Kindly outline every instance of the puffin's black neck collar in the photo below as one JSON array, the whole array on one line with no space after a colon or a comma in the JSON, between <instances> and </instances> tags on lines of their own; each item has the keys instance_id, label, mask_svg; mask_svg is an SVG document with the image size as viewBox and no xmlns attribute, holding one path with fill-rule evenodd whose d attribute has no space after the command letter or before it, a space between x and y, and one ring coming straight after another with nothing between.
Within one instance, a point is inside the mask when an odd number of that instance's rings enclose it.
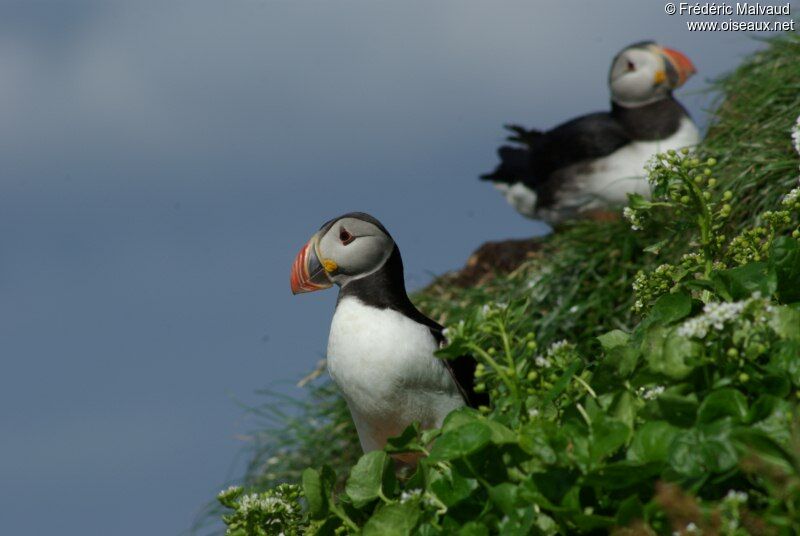
<instances>
[{"instance_id":1,"label":"puffin's black neck collar","mask_svg":"<svg viewBox=\"0 0 800 536\"><path fill-rule=\"evenodd\" d=\"M413 304L407 294L405 286L403 264L399 250L395 244L393 251L380 269L370 275L350 281L340 289L337 304L347 297L356 298L365 305L381 309L392 309L418 322L439 330L442 327L421 313Z\"/></svg>"},{"instance_id":2,"label":"puffin's black neck collar","mask_svg":"<svg viewBox=\"0 0 800 536\"><path fill-rule=\"evenodd\" d=\"M644 141L664 139L678 130L682 118L689 116L681 104L670 93L664 98L646 105L638 107L627 107L612 101L612 109L611 114L625 129L629 136L634 140L640 140Z\"/></svg>"},{"instance_id":3,"label":"puffin's black neck collar","mask_svg":"<svg viewBox=\"0 0 800 536\"><path fill-rule=\"evenodd\" d=\"M379 308L397 308L398 304L409 300L405 288L402 259L396 244L392 252L381 268L369 275L350 281L342 287L339 293L339 301L346 297L355 297L367 305Z\"/></svg>"}]
</instances>

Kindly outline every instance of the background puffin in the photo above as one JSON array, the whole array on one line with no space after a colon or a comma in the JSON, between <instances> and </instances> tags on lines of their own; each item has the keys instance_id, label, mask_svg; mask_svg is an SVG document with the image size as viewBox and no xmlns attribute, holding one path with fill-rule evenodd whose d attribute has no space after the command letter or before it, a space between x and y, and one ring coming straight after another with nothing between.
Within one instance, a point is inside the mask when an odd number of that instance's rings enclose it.
<instances>
[{"instance_id":1,"label":"background puffin","mask_svg":"<svg viewBox=\"0 0 800 536\"><path fill-rule=\"evenodd\" d=\"M378 220L366 213L349 213L325 223L300 251L292 266L291 287L294 294L328 288L335 284L341 287L330 330L327 352L328 371L346 399L364 452L384 448L387 438L399 435L413 421L419 422L423 428L438 427L449 412L466 404L475 407L489 404L488 395L474 393L473 382L476 363L469 355L450 361L436 358L433 353L444 343L443 328L416 309L406 294L401 255L392 237Z\"/></svg>"},{"instance_id":2,"label":"background puffin","mask_svg":"<svg viewBox=\"0 0 800 536\"><path fill-rule=\"evenodd\" d=\"M516 146L503 146L498 151L501 162L492 173L483 175L480 179L492 181L516 210L522 215L555 223L578 214L625 202L630 191L648 196L649 190L643 168L652 154L694 145L700 140L699 131L684 108L672 97L672 91L682 85L696 71L690 60L680 52L647 41L631 45L620 52L613 60L609 76L612 104L610 111L581 116L545 132L525 129L517 125L506 126L515 133L507 139L516 142Z\"/></svg>"}]
</instances>

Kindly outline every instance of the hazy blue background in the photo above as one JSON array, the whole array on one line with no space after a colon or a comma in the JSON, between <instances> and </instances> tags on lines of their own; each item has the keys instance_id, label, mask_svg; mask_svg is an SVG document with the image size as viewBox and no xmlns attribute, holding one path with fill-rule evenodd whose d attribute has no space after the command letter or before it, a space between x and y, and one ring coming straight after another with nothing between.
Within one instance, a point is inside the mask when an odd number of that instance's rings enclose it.
<instances>
[{"instance_id":1,"label":"hazy blue background","mask_svg":"<svg viewBox=\"0 0 800 536\"><path fill-rule=\"evenodd\" d=\"M293 298L288 287L288 269L296 251L323 221L347 210L367 210L380 218L400 241L411 287L421 287L433 274L460 266L473 248L486 240L529 235L544 228L517 216L477 174L492 168L503 122L518 121L540 128L607 105L606 73L613 53L633 41L651 37L688 53L701 72L681 93L683 102L702 121L705 80L734 67L743 54L760 46L746 34L688 34L684 18L664 15L662 2L524 1L286 1L38 2L0 2L0 482L0 531L4 534L175 534L187 528L200 508L227 479L248 424L234 399L257 404L256 389L305 374L323 353L335 291Z\"/></svg>"}]
</instances>

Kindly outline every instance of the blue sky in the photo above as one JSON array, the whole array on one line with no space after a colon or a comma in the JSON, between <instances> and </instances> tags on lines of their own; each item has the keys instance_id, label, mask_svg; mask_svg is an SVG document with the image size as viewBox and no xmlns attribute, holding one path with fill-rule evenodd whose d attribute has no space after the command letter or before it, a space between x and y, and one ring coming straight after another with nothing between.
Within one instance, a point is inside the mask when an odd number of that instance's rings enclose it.
<instances>
[{"instance_id":1,"label":"blue sky","mask_svg":"<svg viewBox=\"0 0 800 536\"><path fill-rule=\"evenodd\" d=\"M515 1L348 1L177 0L157 2L3 2L0 6L0 231L0 517L5 534L177 534L189 527L197 512L236 471L234 460L250 424L237 402L258 404L256 390L277 383L294 396L303 394L290 383L312 368L323 353L336 292L291 297L288 272L295 253L324 220L351 210L369 211L386 223L403 251L410 287L421 287L434 274L460 266L473 249L486 240L528 236L545 228L518 216L477 175L492 168L504 121L543 127L607 106L606 74L612 55L631 42L651 37L688 54L701 71L679 95L702 123L706 81L730 69L760 44L746 33L689 34L683 18L666 16L661 2Z\"/></svg>"}]
</instances>

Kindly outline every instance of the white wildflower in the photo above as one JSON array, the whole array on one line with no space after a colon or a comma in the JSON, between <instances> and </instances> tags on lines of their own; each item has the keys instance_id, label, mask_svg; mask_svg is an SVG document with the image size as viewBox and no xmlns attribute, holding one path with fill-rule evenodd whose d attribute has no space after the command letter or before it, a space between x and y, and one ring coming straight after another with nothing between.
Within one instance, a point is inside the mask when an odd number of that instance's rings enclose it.
<instances>
[{"instance_id":1,"label":"white wildflower","mask_svg":"<svg viewBox=\"0 0 800 536\"><path fill-rule=\"evenodd\" d=\"M534 358L534 364L539 367L544 368L550 367L551 363L548 359L540 355L539 355Z\"/></svg>"},{"instance_id":2,"label":"white wildflower","mask_svg":"<svg viewBox=\"0 0 800 536\"><path fill-rule=\"evenodd\" d=\"M641 230L642 226L642 222L639 213L631 207L625 207L623 210L623 216L631 225L631 229L635 231L637 230Z\"/></svg>"},{"instance_id":3,"label":"white wildflower","mask_svg":"<svg viewBox=\"0 0 800 536\"><path fill-rule=\"evenodd\" d=\"M684 337L701 339L705 337L708 331L709 327L708 321L706 320L704 316L701 315L685 321L678 329L676 333L680 336Z\"/></svg>"},{"instance_id":4,"label":"white wildflower","mask_svg":"<svg viewBox=\"0 0 800 536\"><path fill-rule=\"evenodd\" d=\"M701 339L705 337L711 328L719 331L723 329L725 324L739 317L746 306L751 301L741 301L732 303L718 302L712 302L705 304L702 314L690 319L686 321L678 328L677 333L680 336Z\"/></svg>"},{"instance_id":5,"label":"white wildflower","mask_svg":"<svg viewBox=\"0 0 800 536\"><path fill-rule=\"evenodd\" d=\"M417 489L408 490L402 492L400 498L400 502L403 503L407 502L411 500L419 498L422 494L422 490L417 488Z\"/></svg>"},{"instance_id":6,"label":"white wildflower","mask_svg":"<svg viewBox=\"0 0 800 536\"><path fill-rule=\"evenodd\" d=\"M225 489L220 491L217 496L218 498L223 499L237 494L241 491L241 487L232 485Z\"/></svg>"},{"instance_id":7,"label":"white wildflower","mask_svg":"<svg viewBox=\"0 0 800 536\"><path fill-rule=\"evenodd\" d=\"M639 390L640 396L645 400L652 400L658 397L664 392L665 388L664 386L653 386L655 387L647 388L641 387Z\"/></svg>"},{"instance_id":8,"label":"white wildflower","mask_svg":"<svg viewBox=\"0 0 800 536\"><path fill-rule=\"evenodd\" d=\"M572 305L574 306L570 307L569 312L570 314L574 314L578 312L579 308L577 305Z\"/></svg>"},{"instance_id":9,"label":"white wildflower","mask_svg":"<svg viewBox=\"0 0 800 536\"><path fill-rule=\"evenodd\" d=\"M271 496L261 497L255 493L244 495L239 501L239 511L243 516L250 512L259 511L266 514L271 514L279 512L293 513L294 507L292 504L280 498Z\"/></svg>"},{"instance_id":10,"label":"white wildflower","mask_svg":"<svg viewBox=\"0 0 800 536\"><path fill-rule=\"evenodd\" d=\"M726 494L725 500L728 501L742 504L747 502L748 498L748 494L746 492L738 491L732 489Z\"/></svg>"},{"instance_id":11,"label":"white wildflower","mask_svg":"<svg viewBox=\"0 0 800 536\"><path fill-rule=\"evenodd\" d=\"M800 200L800 187L796 187L786 194L784 196L782 199L782 205L784 206L791 207Z\"/></svg>"},{"instance_id":12,"label":"white wildflower","mask_svg":"<svg viewBox=\"0 0 800 536\"><path fill-rule=\"evenodd\" d=\"M534 418L538 416L539 416L539 410L534 408L532 408L528 410L528 415L530 418Z\"/></svg>"},{"instance_id":13,"label":"white wildflower","mask_svg":"<svg viewBox=\"0 0 800 536\"><path fill-rule=\"evenodd\" d=\"M491 308L489 304L484 304L481 309L481 313L485 316L486 315L490 312Z\"/></svg>"},{"instance_id":14,"label":"white wildflower","mask_svg":"<svg viewBox=\"0 0 800 536\"><path fill-rule=\"evenodd\" d=\"M659 165L661 156L660 154L655 154L649 158L646 163L644 167L645 170L648 175L652 173L656 168Z\"/></svg>"},{"instance_id":15,"label":"white wildflower","mask_svg":"<svg viewBox=\"0 0 800 536\"><path fill-rule=\"evenodd\" d=\"M742 302L724 303L719 303L711 302L704 305L704 314L707 318L710 324L717 330L722 330L725 323L735 319L741 314L747 302L741 301Z\"/></svg>"},{"instance_id":16,"label":"white wildflower","mask_svg":"<svg viewBox=\"0 0 800 536\"><path fill-rule=\"evenodd\" d=\"M557 352L565 348L569 347L570 343L566 340L560 340L550 345L547 351L548 355L553 355Z\"/></svg>"},{"instance_id":17,"label":"white wildflower","mask_svg":"<svg viewBox=\"0 0 800 536\"><path fill-rule=\"evenodd\" d=\"M685 532L690 533L699 533L700 531L698 527L694 522L691 522L687 524L685 528Z\"/></svg>"}]
</instances>

